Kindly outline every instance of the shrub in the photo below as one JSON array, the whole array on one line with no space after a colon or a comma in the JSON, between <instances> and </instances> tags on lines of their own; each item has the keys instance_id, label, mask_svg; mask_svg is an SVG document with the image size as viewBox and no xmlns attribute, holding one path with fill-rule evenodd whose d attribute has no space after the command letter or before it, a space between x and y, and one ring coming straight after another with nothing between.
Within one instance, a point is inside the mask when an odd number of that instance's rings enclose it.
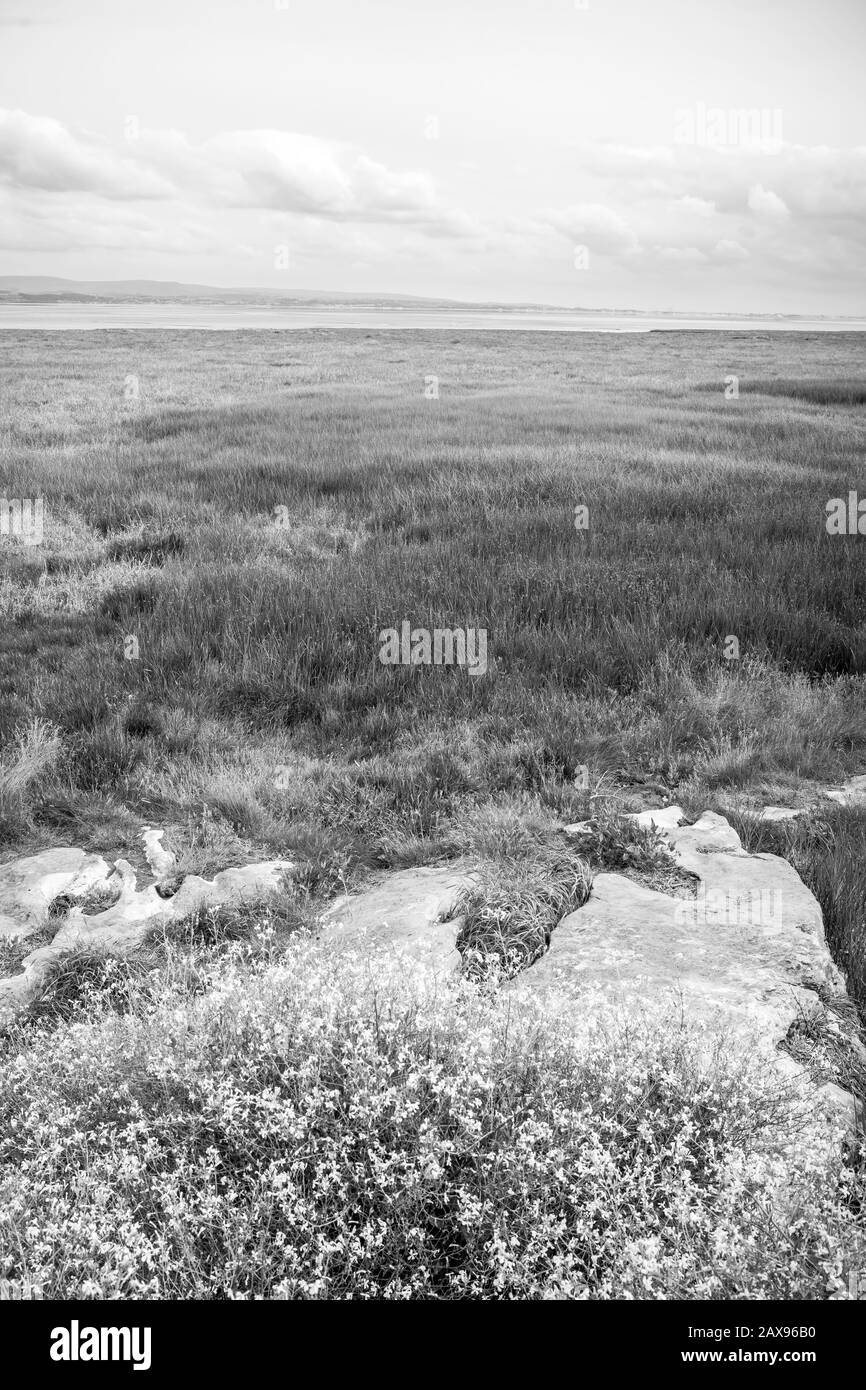
<instances>
[{"instance_id":1,"label":"shrub","mask_svg":"<svg viewBox=\"0 0 866 1390\"><path fill-rule=\"evenodd\" d=\"M97 1001L64 1028L12 1036L0 1057L0 1278L64 1298L802 1298L845 1296L847 1273L858 1258L857 1177L807 1142L807 1118L773 1066L718 1040L711 1046L666 1015L598 1027L578 1041L523 994L492 997L468 984L414 977L399 958L375 960L316 948L308 938L294 938L280 960L229 953L211 964L208 992L190 1001L166 973L144 1008L122 1013Z\"/></svg>"}]
</instances>

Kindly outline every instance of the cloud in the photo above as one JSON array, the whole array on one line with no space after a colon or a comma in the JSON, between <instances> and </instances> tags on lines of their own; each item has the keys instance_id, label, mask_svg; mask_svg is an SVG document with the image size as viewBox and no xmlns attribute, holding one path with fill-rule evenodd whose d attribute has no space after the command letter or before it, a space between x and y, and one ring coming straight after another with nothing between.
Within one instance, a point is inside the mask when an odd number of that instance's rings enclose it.
<instances>
[{"instance_id":1,"label":"cloud","mask_svg":"<svg viewBox=\"0 0 866 1390\"><path fill-rule=\"evenodd\" d=\"M584 242L612 264L633 271L652 273L665 267L703 267L707 276L726 274L747 262L753 282L779 285L780 277L810 267L810 275L836 283L840 291L863 282L862 264L866 249L866 149L793 146L737 147L682 146L634 148L618 145L577 146L575 176L588 196L586 203L545 210L526 224L526 236L538 236L540 225L571 241Z\"/></svg>"},{"instance_id":2,"label":"cloud","mask_svg":"<svg viewBox=\"0 0 866 1390\"><path fill-rule=\"evenodd\" d=\"M749 191L758 186L772 190L794 217L801 213L824 218L862 219L866 214L866 147L838 148L823 146L781 145L763 148L741 147L680 146L636 148L602 143L591 147L579 146L576 150L579 171L587 173L615 194L614 201L698 199L715 204L721 212L748 206Z\"/></svg>"},{"instance_id":3,"label":"cloud","mask_svg":"<svg viewBox=\"0 0 866 1390\"><path fill-rule=\"evenodd\" d=\"M171 184L150 170L141 167L132 159L93 138L74 135L58 121L47 117L35 117L23 111L0 109L0 182L15 188L41 189L48 192L61 193L85 191L103 198L122 200L170 197L173 191Z\"/></svg>"},{"instance_id":4,"label":"cloud","mask_svg":"<svg viewBox=\"0 0 866 1390\"><path fill-rule=\"evenodd\" d=\"M532 285L541 267L570 266L574 246L589 247L593 268L616 287L620 271L674 285L686 272L694 285L702 275L708 288L747 269L751 284L800 289L806 276L833 286L839 297L861 283L866 243L866 148L660 146L634 147L604 143L574 147L568 169L546 198L536 170L531 185L542 192L533 211L524 211L527 188L500 172L496 203L478 201L483 213L452 204L428 169L397 167L348 142L272 128L222 131L197 141L178 130L146 129L130 119L113 140L66 126L54 118L0 109L0 246L16 251L115 250L133 260L146 251L259 260L262 275L269 275L276 244L291 246L291 267L322 265L337 277L347 265L422 266L422 277L435 267L443 287L460 268L474 293L483 261L506 283ZM491 191L482 180L459 179L461 189L478 187L479 200Z\"/></svg>"},{"instance_id":5,"label":"cloud","mask_svg":"<svg viewBox=\"0 0 866 1390\"><path fill-rule=\"evenodd\" d=\"M180 218L175 214L174 205L148 204L142 206L97 200L86 194L74 193L63 197L63 216L58 216L53 196L30 190L10 196L10 191L0 186L0 248L9 251L60 252L100 249L127 252L207 253L218 251L226 242L226 228L217 230L205 220L196 217L194 210L185 208Z\"/></svg>"},{"instance_id":6,"label":"cloud","mask_svg":"<svg viewBox=\"0 0 866 1390\"><path fill-rule=\"evenodd\" d=\"M685 195L675 200L676 206L684 213L704 218L714 216L717 210L714 202L702 198Z\"/></svg>"},{"instance_id":7,"label":"cloud","mask_svg":"<svg viewBox=\"0 0 866 1390\"><path fill-rule=\"evenodd\" d=\"M573 241L601 254L620 254L634 252L638 247L638 238L623 216L609 207L599 204L578 204L559 210L550 210L539 213L538 218L542 225L547 225Z\"/></svg>"},{"instance_id":8,"label":"cloud","mask_svg":"<svg viewBox=\"0 0 866 1390\"><path fill-rule=\"evenodd\" d=\"M748 191L748 206L750 210L759 216L781 219L790 217L790 211L782 199L771 190L767 190L760 184L756 184Z\"/></svg>"},{"instance_id":9,"label":"cloud","mask_svg":"<svg viewBox=\"0 0 866 1390\"><path fill-rule=\"evenodd\" d=\"M715 244L712 254L712 259L720 263L732 263L749 259L749 252L738 242L734 240L722 239Z\"/></svg>"},{"instance_id":10,"label":"cloud","mask_svg":"<svg viewBox=\"0 0 866 1390\"><path fill-rule=\"evenodd\" d=\"M656 248L656 254L660 260L686 265L693 264L705 264L708 258L705 252L694 246L678 247L670 246Z\"/></svg>"},{"instance_id":11,"label":"cloud","mask_svg":"<svg viewBox=\"0 0 866 1390\"><path fill-rule=\"evenodd\" d=\"M95 136L71 131L57 120L0 109L0 183L17 190L39 190L52 194L88 193L101 200L130 201L153 199L188 201L225 208L254 209L340 221L415 225L435 236L472 237L480 234L480 227L466 214L442 204L431 176L423 171L397 171L348 145L300 133L269 129L226 132L194 145L181 132L132 129L131 137L116 147Z\"/></svg>"}]
</instances>

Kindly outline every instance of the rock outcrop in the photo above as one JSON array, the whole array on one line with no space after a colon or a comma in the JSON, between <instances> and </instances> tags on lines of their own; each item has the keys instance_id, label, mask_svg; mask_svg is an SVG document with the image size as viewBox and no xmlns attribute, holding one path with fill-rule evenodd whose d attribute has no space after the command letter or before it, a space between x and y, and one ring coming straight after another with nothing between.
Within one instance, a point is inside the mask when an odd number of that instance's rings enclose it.
<instances>
[{"instance_id":1,"label":"rock outcrop","mask_svg":"<svg viewBox=\"0 0 866 1390\"><path fill-rule=\"evenodd\" d=\"M30 935L41 927L47 917L50 905L62 894L82 896L105 880L109 872L109 865L100 857L75 848L57 848L21 859L0 867L0 939Z\"/></svg>"},{"instance_id":2,"label":"rock outcrop","mask_svg":"<svg viewBox=\"0 0 866 1390\"><path fill-rule=\"evenodd\" d=\"M168 896L158 888L176 869L174 856L161 847L162 831L143 830L145 856L157 881L138 889L136 872L128 860L117 860L112 871L104 859L77 849L54 849L0 866L0 942L26 939L48 925L50 907L60 897L73 900L49 943L36 949L23 959L21 973L0 979L0 1027L5 1025L40 992L50 968L67 952L85 945L119 953L137 948L153 925L183 918L200 909L260 900L280 887L295 865L284 859L224 870L209 881L194 875L184 877L176 892ZM96 892L115 899L106 909L88 914L74 902Z\"/></svg>"},{"instance_id":3,"label":"rock outcrop","mask_svg":"<svg viewBox=\"0 0 866 1390\"><path fill-rule=\"evenodd\" d=\"M675 806L636 817L645 826L654 826L667 839L676 866L695 877L695 897L675 898L615 873L598 874L587 904L563 919L552 934L549 952L510 985L541 994L550 1010L566 1014L577 1030L604 1009L632 1015L650 1006L673 1003L686 1019L704 1026L711 1034L723 1029L749 1046L758 1038L783 1074L808 1080L807 1069L786 1050L791 1032L823 1002L845 999L845 981L826 948L821 909L792 866L778 856L745 852L736 833L724 818L708 811L693 825L680 824L683 812ZM836 1083L815 1085L815 1102L826 1115L828 1138L837 1143L855 1124L853 1096ZM862 1061L863 1051L855 1032L845 1041L852 1056Z\"/></svg>"},{"instance_id":4,"label":"rock outcrop","mask_svg":"<svg viewBox=\"0 0 866 1390\"><path fill-rule=\"evenodd\" d=\"M768 854L748 854L724 817L707 811L694 825L686 825L680 807L670 806L634 817L665 842L681 896L672 896L619 873L598 873L587 902L556 925L547 954L504 987L539 994L552 1012L566 1016L576 1031L610 1009L631 1015L670 1002L711 1037L724 1030L749 1048L756 1039L783 1075L810 1086L815 1111L825 1117L827 1142L838 1145L855 1123L855 1103L842 1074L817 1076L802 1047L790 1045L801 1021L823 1008L828 1031L841 1039L838 1047L866 1076L866 1056L855 1025L840 1029L839 1018L852 1012L843 976L828 954L819 905L787 860ZM65 952L84 944L119 952L138 946L153 923L180 919L199 909L260 899L279 887L295 866L284 859L222 871L211 880L189 875L179 881L174 857L162 847L162 831L143 830L145 853L154 881L139 889L134 868L121 858L111 872L105 860L77 849L55 849L0 866L0 939L27 938L45 926L52 903L62 897L67 909L52 940L25 957L20 974L0 980L0 1024L9 1020L38 993L52 964ZM461 967L457 943L463 920L453 915L461 893L475 881L471 863L461 861L440 867L417 867L378 876L360 892L339 898L318 918L317 939L328 948L367 946L401 953L411 966L451 974ZM579 848L593 837L595 825L590 821L564 828ZM115 898L103 911L87 912L76 901L96 892ZM844 793L858 798L864 778ZM769 808L772 819L787 808Z\"/></svg>"},{"instance_id":5,"label":"rock outcrop","mask_svg":"<svg viewBox=\"0 0 866 1390\"><path fill-rule=\"evenodd\" d=\"M451 864L445 867L418 867L391 873L361 893L345 896L332 903L320 919L321 928L320 939L331 944L356 946L364 941L374 947L385 946L408 955L414 962L452 973L460 968L461 958L455 946L463 920L451 914L460 893L472 880L471 871L467 865Z\"/></svg>"}]
</instances>

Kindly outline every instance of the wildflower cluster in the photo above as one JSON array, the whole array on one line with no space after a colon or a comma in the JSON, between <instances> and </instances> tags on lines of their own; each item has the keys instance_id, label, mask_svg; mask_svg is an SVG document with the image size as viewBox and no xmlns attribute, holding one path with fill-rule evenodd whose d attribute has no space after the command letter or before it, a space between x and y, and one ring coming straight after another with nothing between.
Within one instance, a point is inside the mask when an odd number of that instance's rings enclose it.
<instances>
[{"instance_id":1,"label":"wildflower cluster","mask_svg":"<svg viewBox=\"0 0 866 1390\"><path fill-rule=\"evenodd\" d=\"M0 1288L28 1288L50 1298L805 1298L842 1296L858 1242L854 1175L798 1140L804 1119L795 1097L781 1094L778 1073L695 1036L669 1015L598 1027L576 1039L529 998L411 974L403 962L328 950L298 936L279 957L234 949L209 959L206 988L191 993L183 970L151 974L139 1007L101 1006L95 995L67 1022L41 1021L5 1043L0 1058Z\"/></svg>"}]
</instances>

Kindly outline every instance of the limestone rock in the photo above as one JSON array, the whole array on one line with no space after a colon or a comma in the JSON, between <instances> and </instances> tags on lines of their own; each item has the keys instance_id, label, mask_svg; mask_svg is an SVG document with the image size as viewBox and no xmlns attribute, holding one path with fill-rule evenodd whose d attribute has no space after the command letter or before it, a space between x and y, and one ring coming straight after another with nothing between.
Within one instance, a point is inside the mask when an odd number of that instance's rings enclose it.
<instances>
[{"instance_id":1,"label":"limestone rock","mask_svg":"<svg viewBox=\"0 0 866 1390\"><path fill-rule=\"evenodd\" d=\"M566 825L562 827L564 833L570 838L578 840L591 838L595 834L597 823L593 820L587 820Z\"/></svg>"},{"instance_id":2,"label":"limestone rock","mask_svg":"<svg viewBox=\"0 0 866 1390\"><path fill-rule=\"evenodd\" d=\"M646 829L652 828L664 832L677 827L684 818L682 808L676 805L672 805L664 808L652 808L636 814L632 817L638 825Z\"/></svg>"},{"instance_id":3,"label":"limestone rock","mask_svg":"<svg viewBox=\"0 0 866 1390\"><path fill-rule=\"evenodd\" d=\"M866 775L859 775L848 779L838 787L827 789L822 793L826 798L834 801L838 804L845 806L855 806L866 805Z\"/></svg>"},{"instance_id":4,"label":"limestone rock","mask_svg":"<svg viewBox=\"0 0 866 1390\"><path fill-rule=\"evenodd\" d=\"M697 877L697 897L677 899L616 874L598 874L588 903L562 920L553 933L547 954L509 986L540 993L552 1010L565 1014L577 1025L603 1007L627 1013L674 1002L686 1017L713 1030L724 1028L746 1040L759 1035L774 1053L780 1070L805 1077L804 1069L778 1049L801 1010L813 1007L819 987L840 995L845 981L826 949L820 906L791 865L775 855L745 853L735 831L723 817L707 811L693 826L675 824L676 807L669 811L641 813L645 824L661 820L678 866ZM832 1089L822 1096L837 1138L853 1120L853 1100L847 1093Z\"/></svg>"},{"instance_id":5,"label":"limestone rock","mask_svg":"<svg viewBox=\"0 0 866 1390\"><path fill-rule=\"evenodd\" d=\"M143 833L145 857L154 875L159 879L163 879L173 874L176 868L176 862L174 854L164 849L161 843L165 831L144 827Z\"/></svg>"},{"instance_id":6,"label":"limestone rock","mask_svg":"<svg viewBox=\"0 0 866 1390\"><path fill-rule=\"evenodd\" d=\"M46 921L51 903L62 894L82 895L105 878L109 865L100 857L75 848L58 848L0 865L0 937L23 937L33 934Z\"/></svg>"},{"instance_id":7,"label":"limestone rock","mask_svg":"<svg viewBox=\"0 0 866 1390\"><path fill-rule=\"evenodd\" d=\"M461 959L455 944L462 924L460 919L448 920L462 889L472 882L471 872L466 865L453 864L443 867L416 867L392 873L358 894L345 896L332 904L321 918L321 939L324 944L357 946L366 943L374 947L385 946L408 955L418 963L449 974L460 968Z\"/></svg>"},{"instance_id":8,"label":"limestone rock","mask_svg":"<svg viewBox=\"0 0 866 1390\"><path fill-rule=\"evenodd\" d=\"M273 860L221 871L211 881L192 875L186 877L171 901L172 914L175 918L182 917L202 908L259 900L280 887L284 876L296 867L290 860Z\"/></svg>"},{"instance_id":9,"label":"limestone rock","mask_svg":"<svg viewBox=\"0 0 866 1390\"><path fill-rule=\"evenodd\" d=\"M134 867L124 859L118 860L111 874L105 860L77 849L58 849L0 866L0 935L28 936L46 920L50 904L61 894L80 897L96 886L118 894L116 901L104 911L86 915L77 905L71 908L49 944L30 953L18 975L0 980L0 1025L4 1025L38 993L52 964L68 951L85 944L116 952L129 950L140 945L150 927L160 921L178 920L199 909L259 900L280 887L295 865L284 859L225 870L210 880L188 875L172 897L161 896L155 882L139 890ZM161 848L162 831L144 830L145 853L153 872L161 876L174 870L174 856Z\"/></svg>"}]
</instances>

